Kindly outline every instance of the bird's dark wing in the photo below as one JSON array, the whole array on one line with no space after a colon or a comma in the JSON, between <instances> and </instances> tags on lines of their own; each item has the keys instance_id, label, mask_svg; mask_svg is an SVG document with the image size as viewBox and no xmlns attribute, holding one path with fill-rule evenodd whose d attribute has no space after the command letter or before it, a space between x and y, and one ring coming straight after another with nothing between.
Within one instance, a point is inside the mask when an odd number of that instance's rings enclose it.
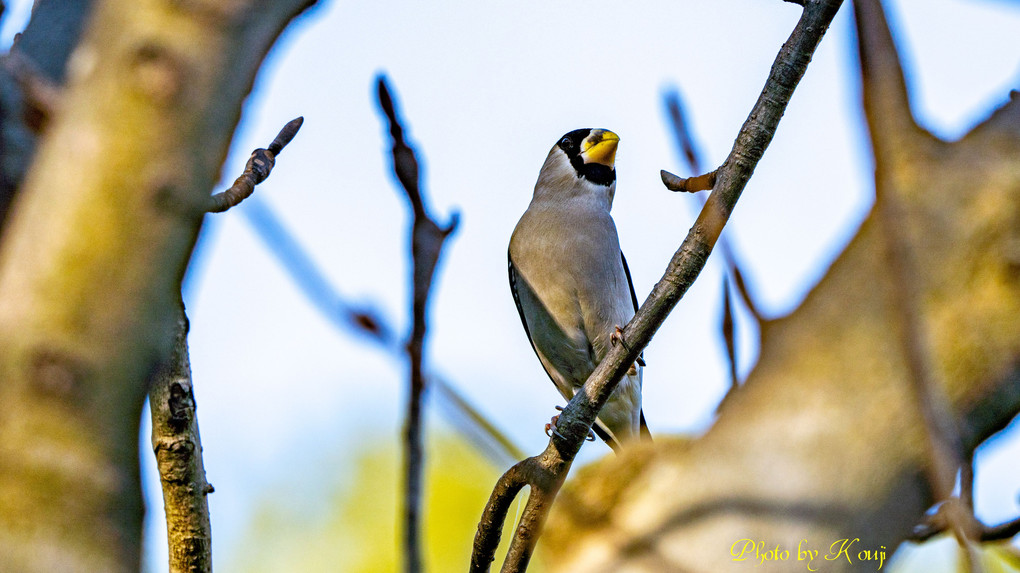
<instances>
[{"instance_id":1,"label":"bird's dark wing","mask_svg":"<svg viewBox=\"0 0 1020 573\"><path fill-rule=\"evenodd\" d=\"M621 250L621 258L623 266L628 282L631 296L635 311L636 313L640 305L639 304L627 262ZM640 433L643 438L651 440L651 435L646 423L643 410L640 413ZM645 366L642 352L637 361L641 366Z\"/></svg>"},{"instance_id":2,"label":"bird's dark wing","mask_svg":"<svg viewBox=\"0 0 1020 573\"><path fill-rule=\"evenodd\" d=\"M631 297L635 313L636 313L639 308L639 302L636 294L628 264L621 250L621 259L624 271L627 279ZM639 356L637 362L642 366L646 366L643 356L643 351Z\"/></svg>"},{"instance_id":3,"label":"bird's dark wing","mask_svg":"<svg viewBox=\"0 0 1020 573\"><path fill-rule=\"evenodd\" d=\"M529 342L538 356L538 351L534 344L521 303L519 293L517 287L517 273L508 248L507 258L508 256L508 274L510 289L524 329Z\"/></svg>"},{"instance_id":4,"label":"bird's dark wing","mask_svg":"<svg viewBox=\"0 0 1020 573\"><path fill-rule=\"evenodd\" d=\"M652 437L646 423L646 421L642 410L640 413L640 434L642 438L651 441Z\"/></svg>"},{"instance_id":5,"label":"bird's dark wing","mask_svg":"<svg viewBox=\"0 0 1020 573\"><path fill-rule=\"evenodd\" d=\"M624 271L627 279L631 297L635 313L639 308L639 302L636 294L628 264L621 250L621 259Z\"/></svg>"},{"instance_id":6,"label":"bird's dark wing","mask_svg":"<svg viewBox=\"0 0 1020 573\"><path fill-rule=\"evenodd\" d=\"M525 314L521 304L520 297L517 287L517 273L508 249L508 274L510 289L528 340L547 374L555 385L555 380L542 361L537 348L531 335ZM602 421L596 420L596 423L592 426L592 430L615 451L619 451L619 444L601 425ZM624 260L624 267L628 277L628 282L630 279L629 270L626 270L626 263ZM633 286L630 288L636 305L636 296L633 291Z\"/></svg>"}]
</instances>

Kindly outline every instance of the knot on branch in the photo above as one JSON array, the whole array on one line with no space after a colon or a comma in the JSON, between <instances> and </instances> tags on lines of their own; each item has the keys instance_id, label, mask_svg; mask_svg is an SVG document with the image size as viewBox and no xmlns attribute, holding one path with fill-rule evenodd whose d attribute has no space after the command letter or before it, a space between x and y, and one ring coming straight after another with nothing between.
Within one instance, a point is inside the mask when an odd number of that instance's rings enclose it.
<instances>
[{"instance_id":1,"label":"knot on branch","mask_svg":"<svg viewBox=\"0 0 1020 573\"><path fill-rule=\"evenodd\" d=\"M660 170L660 174L662 181L667 189L676 192L687 192L691 193L701 191L710 190L715 186L717 170L701 175L689 178L683 178L664 170Z\"/></svg>"}]
</instances>

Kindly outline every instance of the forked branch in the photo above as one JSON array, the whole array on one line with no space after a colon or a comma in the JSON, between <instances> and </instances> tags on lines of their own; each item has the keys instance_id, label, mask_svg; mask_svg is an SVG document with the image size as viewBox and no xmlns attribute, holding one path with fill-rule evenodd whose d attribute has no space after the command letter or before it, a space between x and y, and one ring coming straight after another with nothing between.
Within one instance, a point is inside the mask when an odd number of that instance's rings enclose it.
<instances>
[{"instance_id":1,"label":"forked branch","mask_svg":"<svg viewBox=\"0 0 1020 573\"><path fill-rule=\"evenodd\" d=\"M405 572L414 573L422 570L421 527L420 511L422 494L423 449L422 398L426 386L423 366L428 296L431 289L434 274L445 240L456 228L459 216L454 212L446 226L440 226L428 215L419 185L419 168L415 152L404 140L404 132L384 77L379 77L377 83L380 107L387 118L393 143L392 148L393 169L405 192L413 212L411 235L412 275L412 330L407 346L409 361L409 394L404 434L405 440L405 479L404 536Z\"/></svg>"}]
</instances>

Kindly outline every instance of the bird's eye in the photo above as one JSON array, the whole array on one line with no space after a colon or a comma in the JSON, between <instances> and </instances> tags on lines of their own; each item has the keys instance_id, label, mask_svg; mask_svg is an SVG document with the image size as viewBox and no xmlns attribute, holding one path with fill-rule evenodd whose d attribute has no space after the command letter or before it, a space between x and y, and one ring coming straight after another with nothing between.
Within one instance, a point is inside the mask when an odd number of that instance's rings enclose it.
<instances>
[{"instance_id":1,"label":"bird's eye","mask_svg":"<svg viewBox=\"0 0 1020 573\"><path fill-rule=\"evenodd\" d=\"M564 149L570 146L571 142L570 138L568 136L564 136L559 142L559 146Z\"/></svg>"}]
</instances>

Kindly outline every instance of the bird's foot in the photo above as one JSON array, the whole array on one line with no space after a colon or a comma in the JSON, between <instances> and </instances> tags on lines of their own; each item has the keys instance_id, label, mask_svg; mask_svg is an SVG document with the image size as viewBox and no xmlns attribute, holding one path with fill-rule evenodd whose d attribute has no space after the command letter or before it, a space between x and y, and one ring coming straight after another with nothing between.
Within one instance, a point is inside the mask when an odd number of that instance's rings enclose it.
<instances>
[{"instance_id":1,"label":"bird's foot","mask_svg":"<svg viewBox=\"0 0 1020 573\"><path fill-rule=\"evenodd\" d=\"M562 439L566 438L555 429L558 422L559 415L553 415L551 418L549 423L545 424L545 432L547 436L551 437L555 435ZM595 441L596 437L593 431L590 429L586 438L587 441ZM563 411L563 407L559 406L555 406L556 410Z\"/></svg>"},{"instance_id":2,"label":"bird's foot","mask_svg":"<svg viewBox=\"0 0 1020 573\"><path fill-rule=\"evenodd\" d=\"M613 346L621 344L629 351L630 349L625 342L623 337L624 331L619 325L616 325L613 332L610 337L610 341ZM643 359L640 355L635 364L632 364L626 375L633 376L637 374L637 365L644 366L645 364Z\"/></svg>"},{"instance_id":3,"label":"bird's foot","mask_svg":"<svg viewBox=\"0 0 1020 573\"><path fill-rule=\"evenodd\" d=\"M556 425L558 421L559 415L555 415L551 417L551 418L549 423L545 424L545 432L547 436L552 437L552 433L555 431ZM557 405L555 408L558 411L563 411L563 407Z\"/></svg>"},{"instance_id":4,"label":"bird's foot","mask_svg":"<svg viewBox=\"0 0 1020 573\"><path fill-rule=\"evenodd\" d=\"M548 437L552 437L552 433L555 427L558 420L558 416L553 416L550 422L545 424L545 433Z\"/></svg>"},{"instance_id":5,"label":"bird's foot","mask_svg":"<svg viewBox=\"0 0 1020 573\"><path fill-rule=\"evenodd\" d=\"M611 333L610 341L613 346L616 346L617 344L621 344L629 350L624 340L624 332L622 328L618 325L616 325L612 334Z\"/></svg>"}]
</instances>

